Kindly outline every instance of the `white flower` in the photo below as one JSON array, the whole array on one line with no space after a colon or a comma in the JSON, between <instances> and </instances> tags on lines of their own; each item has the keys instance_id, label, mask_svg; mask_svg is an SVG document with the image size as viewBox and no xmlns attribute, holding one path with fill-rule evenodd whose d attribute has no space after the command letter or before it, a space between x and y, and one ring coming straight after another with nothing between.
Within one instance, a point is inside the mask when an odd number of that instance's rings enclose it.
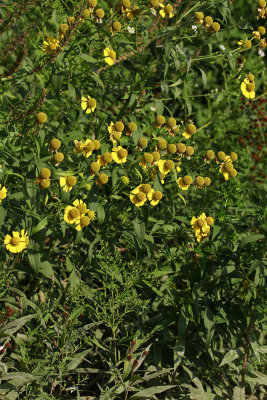
<instances>
[{"instance_id":1,"label":"white flower","mask_svg":"<svg viewBox=\"0 0 267 400\"><path fill-rule=\"evenodd\" d=\"M226 49L226 47L224 45L220 44L219 47L221 50L225 51Z\"/></svg>"},{"instance_id":2,"label":"white flower","mask_svg":"<svg viewBox=\"0 0 267 400\"><path fill-rule=\"evenodd\" d=\"M132 27L128 26L127 29L128 32L132 34L136 33L135 32L135 29Z\"/></svg>"},{"instance_id":3,"label":"white flower","mask_svg":"<svg viewBox=\"0 0 267 400\"><path fill-rule=\"evenodd\" d=\"M258 53L260 57L264 57L265 56L265 52L261 49L259 49Z\"/></svg>"},{"instance_id":4,"label":"white flower","mask_svg":"<svg viewBox=\"0 0 267 400\"><path fill-rule=\"evenodd\" d=\"M151 12L152 15L156 16L157 14L156 10L154 8L150 8Z\"/></svg>"},{"instance_id":5,"label":"white flower","mask_svg":"<svg viewBox=\"0 0 267 400\"><path fill-rule=\"evenodd\" d=\"M196 32L198 28L196 25L192 25L192 30L194 30Z\"/></svg>"}]
</instances>

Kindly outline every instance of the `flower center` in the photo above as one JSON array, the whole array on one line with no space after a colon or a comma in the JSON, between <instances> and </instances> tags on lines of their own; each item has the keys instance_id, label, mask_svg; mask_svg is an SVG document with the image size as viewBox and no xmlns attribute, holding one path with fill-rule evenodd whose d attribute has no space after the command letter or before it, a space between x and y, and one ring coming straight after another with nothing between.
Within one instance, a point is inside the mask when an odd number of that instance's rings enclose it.
<instances>
[{"instance_id":1,"label":"flower center","mask_svg":"<svg viewBox=\"0 0 267 400\"><path fill-rule=\"evenodd\" d=\"M75 185L77 181L75 177L74 176L70 176L66 178L66 182L68 186L72 186L71 187Z\"/></svg>"},{"instance_id":2,"label":"flower center","mask_svg":"<svg viewBox=\"0 0 267 400\"><path fill-rule=\"evenodd\" d=\"M136 197L139 202L145 201L144 200L146 196L144 193L140 192L136 194Z\"/></svg>"},{"instance_id":3,"label":"flower center","mask_svg":"<svg viewBox=\"0 0 267 400\"><path fill-rule=\"evenodd\" d=\"M18 237L12 237L11 241L12 245L17 246L20 242L20 238Z\"/></svg>"},{"instance_id":4,"label":"flower center","mask_svg":"<svg viewBox=\"0 0 267 400\"><path fill-rule=\"evenodd\" d=\"M73 208L70 212L70 214L72 218L76 218L80 216L80 212L77 208Z\"/></svg>"},{"instance_id":5,"label":"flower center","mask_svg":"<svg viewBox=\"0 0 267 400\"><path fill-rule=\"evenodd\" d=\"M118 155L120 159L122 159L126 157L128 153L126 149L121 149L118 151Z\"/></svg>"},{"instance_id":6,"label":"flower center","mask_svg":"<svg viewBox=\"0 0 267 400\"><path fill-rule=\"evenodd\" d=\"M79 204L77 207L77 208L81 214L84 214L86 211L86 205L84 204Z\"/></svg>"}]
</instances>

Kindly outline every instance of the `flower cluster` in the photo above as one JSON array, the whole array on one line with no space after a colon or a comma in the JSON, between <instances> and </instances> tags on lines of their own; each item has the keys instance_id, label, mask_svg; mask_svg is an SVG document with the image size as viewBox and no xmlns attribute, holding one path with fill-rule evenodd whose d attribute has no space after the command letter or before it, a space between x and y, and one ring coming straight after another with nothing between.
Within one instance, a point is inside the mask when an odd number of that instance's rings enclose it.
<instances>
[{"instance_id":1,"label":"flower cluster","mask_svg":"<svg viewBox=\"0 0 267 400\"><path fill-rule=\"evenodd\" d=\"M95 219L95 212L92 210L88 209L85 203L81 200L76 199L73 203L73 206L70 205L65 208L64 217L65 222L69 224L75 224L76 231L80 231L85 227L89 225L91 221Z\"/></svg>"},{"instance_id":2,"label":"flower cluster","mask_svg":"<svg viewBox=\"0 0 267 400\"><path fill-rule=\"evenodd\" d=\"M156 206L162 198L163 195L162 192L153 189L150 184L141 184L131 191L130 195L130 199L133 204L137 207L143 206L146 201L149 200L149 201L152 206Z\"/></svg>"},{"instance_id":3,"label":"flower cluster","mask_svg":"<svg viewBox=\"0 0 267 400\"><path fill-rule=\"evenodd\" d=\"M195 13L195 23L200 24L207 29L208 32L216 32L220 31L220 25L217 21L216 23L211 16L204 16L204 13L200 11L196 12Z\"/></svg>"},{"instance_id":4,"label":"flower cluster","mask_svg":"<svg viewBox=\"0 0 267 400\"><path fill-rule=\"evenodd\" d=\"M194 215L191 220L191 225L194 231L195 236L198 242L201 242L209 235L210 231L210 227L214 222L214 220L211 216L207 217L205 213L202 213L197 219Z\"/></svg>"}]
</instances>

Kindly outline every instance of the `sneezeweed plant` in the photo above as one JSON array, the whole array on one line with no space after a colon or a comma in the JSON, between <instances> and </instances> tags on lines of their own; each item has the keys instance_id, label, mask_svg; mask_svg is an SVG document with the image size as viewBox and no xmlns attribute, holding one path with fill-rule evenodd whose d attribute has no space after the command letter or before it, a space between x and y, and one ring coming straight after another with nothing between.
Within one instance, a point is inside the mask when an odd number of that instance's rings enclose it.
<instances>
[{"instance_id":1,"label":"sneezeweed plant","mask_svg":"<svg viewBox=\"0 0 267 400\"><path fill-rule=\"evenodd\" d=\"M0 188L1 266L2 308L0 312L1 348L0 352L3 380L0 391L30 400L41 395L54 399L83 398L97 399L136 398L261 398L264 393L260 382L264 382L263 333L266 328L264 300L265 275L263 251L266 216L263 210L266 188L264 181L266 166L266 90L264 58L260 54L266 50L266 1L141 1L59 0L55 2L5 2L1 9L0 48L2 63L0 70L2 111ZM14 384L14 372L20 383L19 388ZM124 358L129 339L132 344Z\"/></svg>"}]
</instances>

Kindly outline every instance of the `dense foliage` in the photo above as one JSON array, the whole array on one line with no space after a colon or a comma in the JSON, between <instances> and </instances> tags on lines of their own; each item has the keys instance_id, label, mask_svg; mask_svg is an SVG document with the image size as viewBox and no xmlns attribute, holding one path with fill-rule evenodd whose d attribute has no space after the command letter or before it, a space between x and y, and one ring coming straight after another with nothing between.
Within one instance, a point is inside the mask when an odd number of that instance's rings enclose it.
<instances>
[{"instance_id":1,"label":"dense foliage","mask_svg":"<svg viewBox=\"0 0 267 400\"><path fill-rule=\"evenodd\" d=\"M267 42L266 28L267 6L265 0L188 0L172 2L152 0L120 1L88 0L2 0L0 7L1 101L0 152L0 256L1 260L0 347L0 396L2 400L65 399L131 399L254 400L266 397L266 248L265 236L267 228L266 188L267 86L265 61Z\"/></svg>"}]
</instances>

